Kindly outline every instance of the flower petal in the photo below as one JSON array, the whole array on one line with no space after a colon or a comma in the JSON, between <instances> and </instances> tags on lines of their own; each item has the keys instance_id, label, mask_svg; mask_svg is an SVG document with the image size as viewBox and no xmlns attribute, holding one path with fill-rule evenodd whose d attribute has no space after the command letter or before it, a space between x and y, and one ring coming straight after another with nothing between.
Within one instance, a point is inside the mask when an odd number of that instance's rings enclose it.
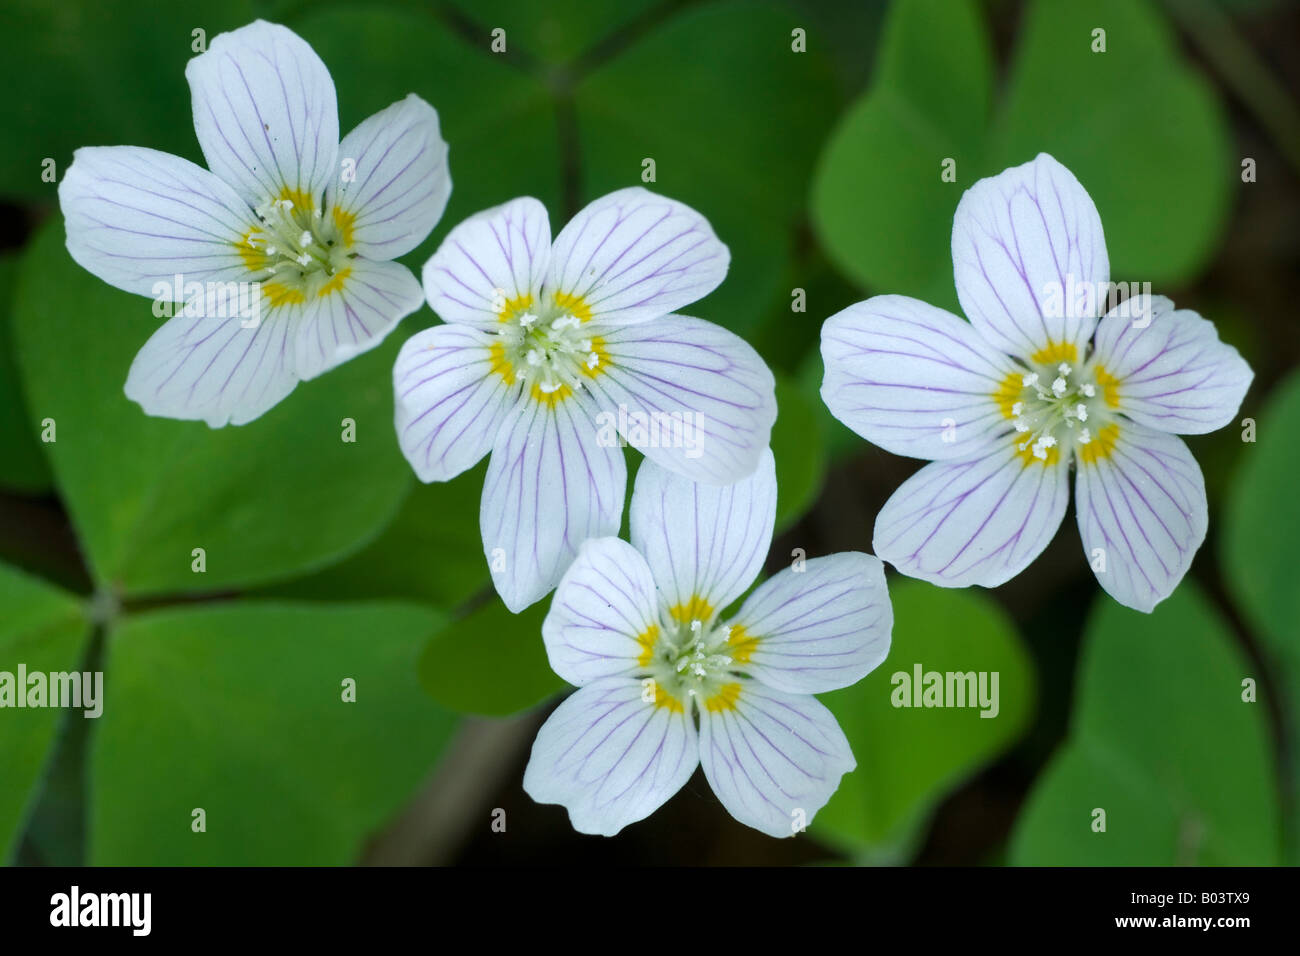
<instances>
[{"instance_id":1,"label":"flower petal","mask_svg":"<svg viewBox=\"0 0 1300 956\"><path fill-rule=\"evenodd\" d=\"M470 324L486 329L495 328L503 316L524 311L538 299L550 253L550 227L545 207L537 200L526 196L477 214L454 227L422 269L424 289L431 308L446 322Z\"/></svg>"},{"instance_id":2,"label":"flower petal","mask_svg":"<svg viewBox=\"0 0 1300 956\"><path fill-rule=\"evenodd\" d=\"M816 694L852 685L885 660L889 650L893 616L881 560L861 552L846 552L807 560L800 569L786 568L756 588L731 622L731 654L738 667L763 684L791 693Z\"/></svg>"},{"instance_id":3,"label":"flower petal","mask_svg":"<svg viewBox=\"0 0 1300 956\"><path fill-rule=\"evenodd\" d=\"M555 587L587 538L617 535L625 498L626 466L621 448L600 443L588 409L571 396L551 402L527 398L508 416L493 447L483 491L480 520L484 546L496 590L510 610L517 613L543 597Z\"/></svg>"},{"instance_id":4,"label":"flower petal","mask_svg":"<svg viewBox=\"0 0 1300 956\"><path fill-rule=\"evenodd\" d=\"M337 287L317 298L305 312L303 320L297 327L296 358L298 375L304 380L309 380L378 345L403 318L419 309L423 301L420 285L408 268L396 263L353 258L346 270L336 275Z\"/></svg>"},{"instance_id":5,"label":"flower petal","mask_svg":"<svg viewBox=\"0 0 1300 956\"><path fill-rule=\"evenodd\" d=\"M587 540L558 586L543 626L543 636L552 670L569 683L581 686L604 677L629 675L645 668L658 633L658 598L650 568L639 552L622 540L612 537Z\"/></svg>"},{"instance_id":6,"label":"flower petal","mask_svg":"<svg viewBox=\"0 0 1300 956\"><path fill-rule=\"evenodd\" d=\"M467 326L443 324L421 331L405 342L394 365L395 424L399 445L421 482L448 481L476 464L491 450L507 415L519 402L519 391L494 371L496 364L493 354L494 336Z\"/></svg>"},{"instance_id":7,"label":"flower petal","mask_svg":"<svg viewBox=\"0 0 1300 956\"><path fill-rule=\"evenodd\" d=\"M1192 310L1176 310L1170 299L1152 296L1148 313L1125 300L1103 318L1097 331L1093 360L1115 381L1107 393L1120 412L1144 426L1161 431L1185 434L1207 433L1225 426L1234 419L1254 374L1235 348L1220 341L1214 325Z\"/></svg>"},{"instance_id":8,"label":"flower petal","mask_svg":"<svg viewBox=\"0 0 1300 956\"><path fill-rule=\"evenodd\" d=\"M777 491L773 455L765 449L756 472L748 478L726 487L697 484L648 460L641 465L636 478L630 512L631 544L646 558L659 589L661 605L681 622L696 619L708 621L740 596L755 578L766 558L773 531Z\"/></svg>"},{"instance_id":9,"label":"flower petal","mask_svg":"<svg viewBox=\"0 0 1300 956\"><path fill-rule=\"evenodd\" d=\"M1010 403L998 401L1012 375L1018 392L1021 378L1013 362L987 344L970 324L954 315L909 297L886 295L855 304L828 319L822 327L821 349L826 371L820 394L834 416L865 439L894 454L933 460L969 457L1009 431Z\"/></svg>"},{"instance_id":10,"label":"flower petal","mask_svg":"<svg viewBox=\"0 0 1300 956\"><path fill-rule=\"evenodd\" d=\"M848 742L831 712L813 697L786 693L751 680L729 686L734 690L704 703L700 710L700 761L710 785L728 811L739 821L774 837L791 837L810 821L837 789L842 776L857 766Z\"/></svg>"},{"instance_id":11,"label":"flower petal","mask_svg":"<svg viewBox=\"0 0 1300 956\"><path fill-rule=\"evenodd\" d=\"M360 255L371 259L392 260L416 248L429 235L445 209L452 187L448 166L448 146L441 136L438 115L433 107L414 93L368 118L344 138L338 149L339 169L327 192L326 205L349 245Z\"/></svg>"},{"instance_id":12,"label":"flower petal","mask_svg":"<svg viewBox=\"0 0 1300 956\"><path fill-rule=\"evenodd\" d=\"M1101 222L1092 199L1071 172L1049 155L1041 153L1032 161L977 182L961 199L954 217L952 247L957 293L964 312L989 343L1010 354L1029 359L1043 352L1045 362L1082 359L1084 345L1092 335L1109 275L1109 264ZM1089 290L1083 299L1075 294L1081 289Z\"/></svg>"},{"instance_id":13,"label":"flower petal","mask_svg":"<svg viewBox=\"0 0 1300 956\"><path fill-rule=\"evenodd\" d=\"M132 361L124 392L149 415L186 420L205 420L210 427L244 424L260 416L291 392L299 379L293 368L293 344L296 325L300 318L296 311L281 309L249 328L239 319L173 317L157 330Z\"/></svg>"},{"instance_id":14,"label":"flower petal","mask_svg":"<svg viewBox=\"0 0 1300 956\"><path fill-rule=\"evenodd\" d=\"M711 484L730 484L752 473L768 443L776 412L773 375L761 358L745 341L722 327L694 318L672 315L651 323L592 329L604 353L598 374L588 384L601 413L598 422L611 433L615 430L650 459L693 480Z\"/></svg>"},{"instance_id":15,"label":"flower petal","mask_svg":"<svg viewBox=\"0 0 1300 956\"><path fill-rule=\"evenodd\" d=\"M548 288L555 292L582 298L590 315L607 323L639 322L664 316L707 295L723 281L730 261L728 248L719 241L707 220L688 206L635 186L608 194L584 207L555 238L550 262Z\"/></svg>"},{"instance_id":16,"label":"flower petal","mask_svg":"<svg viewBox=\"0 0 1300 956\"><path fill-rule=\"evenodd\" d=\"M170 288L178 274L184 282L252 281L253 276L236 247L258 220L234 190L212 173L180 157L149 149L119 146L78 149L57 191L66 226L68 251L79 265L119 289L168 301L184 300L154 287L163 282Z\"/></svg>"},{"instance_id":17,"label":"flower petal","mask_svg":"<svg viewBox=\"0 0 1300 956\"><path fill-rule=\"evenodd\" d=\"M1122 604L1147 613L1172 593L1187 571L1206 534L1208 523L1207 499L1201 470L1183 441L1175 436L1127 423L1109 426L1093 440L1099 451L1080 459L1076 480L1076 512L1085 553L1102 587Z\"/></svg>"},{"instance_id":18,"label":"flower petal","mask_svg":"<svg viewBox=\"0 0 1300 956\"><path fill-rule=\"evenodd\" d=\"M1016 450L1018 435L980 455L962 461L937 462L924 467L900 486L879 512L875 525L873 551L901 572L945 587L998 586L1016 575L1044 550L1061 523L1068 503L1068 456L1053 454L1044 462Z\"/></svg>"},{"instance_id":19,"label":"flower petal","mask_svg":"<svg viewBox=\"0 0 1300 956\"><path fill-rule=\"evenodd\" d=\"M209 168L254 208L274 199L319 198L336 173L335 162L339 139L336 93L330 73L312 48L288 28L260 20L239 29L216 36L208 51L188 61L185 73L191 89L196 133Z\"/></svg>"},{"instance_id":20,"label":"flower petal","mask_svg":"<svg viewBox=\"0 0 1300 956\"><path fill-rule=\"evenodd\" d=\"M686 784L698 763L698 735L687 710L645 702L641 682L633 678L611 678L580 688L553 712L537 734L523 781L524 790L537 802L565 805L575 831L612 836L628 825L650 815Z\"/></svg>"}]
</instances>

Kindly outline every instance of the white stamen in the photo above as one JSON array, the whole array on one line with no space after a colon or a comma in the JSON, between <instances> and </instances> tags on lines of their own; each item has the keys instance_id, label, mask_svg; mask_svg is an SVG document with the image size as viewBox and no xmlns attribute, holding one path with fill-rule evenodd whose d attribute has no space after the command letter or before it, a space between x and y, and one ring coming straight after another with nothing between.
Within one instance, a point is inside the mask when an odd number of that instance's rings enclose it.
<instances>
[{"instance_id":1,"label":"white stamen","mask_svg":"<svg viewBox=\"0 0 1300 956\"><path fill-rule=\"evenodd\" d=\"M1067 384L1064 378L1058 377L1053 382L1051 388L1053 393L1059 397L1063 395L1067 389Z\"/></svg>"},{"instance_id":2,"label":"white stamen","mask_svg":"<svg viewBox=\"0 0 1300 956\"><path fill-rule=\"evenodd\" d=\"M1087 383L1082 386L1082 393L1087 397L1094 397L1096 393L1094 385L1091 383Z\"/></svg>"},{"instance_id":3,"label":"white stamen","mask_svg":"<svg viewBox=\"0 0 1300 956\"><path fill-rule=\"evenodd\" d=\"M1077 405L1076 413L1078 418L1081 422L1087 420L1088 414L1087 408L1085 404L1081 403Z\"/></svg>"},{"instance_id":4,"label":"white stamen","mask_svg":"<svg viewBox=\"0 0 1300 956\"><path fill-rule=\"evenodd\" d=\"M1070 374L1072 370L1070 366L1067 363L1063 362L1058 366L1058 371L1062 376L1066 376Z\"/></svg>"},{"instance_id":5,"label":"white stamen","mask_svg":"<svg viewBox=\"0 0 1300 956\"><path fill-rule=\"evenodd\" d=\"M1022 381L1024 387L1032 387L1037 384L1039 377L1037 373L1033 373L1023 376Z\"/></svg>"},{"instance_id":6,"label":"white stamen","mask_svg":"<svg viewBox=\"0 0 1300 956\"><path fill-rule=\"evenodd\" d=\"M1081 444L1088 444L1091 440L1090 430L1086 427L1078 434L1078 442Z\"/></svg>"}]
</instances>

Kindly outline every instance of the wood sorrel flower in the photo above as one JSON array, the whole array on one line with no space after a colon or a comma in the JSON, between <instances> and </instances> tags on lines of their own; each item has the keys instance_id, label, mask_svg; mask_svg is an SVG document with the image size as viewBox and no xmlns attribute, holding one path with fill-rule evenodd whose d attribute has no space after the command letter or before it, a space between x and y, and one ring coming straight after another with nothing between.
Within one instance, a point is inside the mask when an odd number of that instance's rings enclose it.
<instances>
[{"instance_id":1,"label":"wood sorrel flower","mask_svg":"<svg viewBox=\"0 0 1300 956\"><path fill-rule=\"evenodd\" d=\"M310 379L375 346L422 301L418 282L408 269L389 260L413 250L435 226L450 195L447 154L435 109L414 94L369 117L340 143L335 88L327 68L307 43L284 27L260 21L214 38L210 49L187 64L196 133L210 171L173 155L138 147L79 148L59 188L69 252L79 264L113 286L170 303L183 297L186 306L151 337L133 361L124 390L151 415L205 421L212 427L250 422L276 404L302 380Z\"/></svg>"},{"instance_id":2,"label":"wood sorrel flower","mask_svg":"<svg viewBox=\"0 0 1300 956\"><path fill-rule=\"evenodd\" d=\"M977 183L963 196L955 214L952 244L957 294L970 322L911 298L879 295L828 318L822 330L823 399L836 417L864 438L895 454L934 460L901 486L876 517L874 551L901 571L943 586L999 585L1020 572L1046 547L1066 514L1070 467L1074 465L1078 524L1087 558L1103 588L1122 604L1148 612L1174 590L1206 535L1207 505L1202 472L1178 434L1210 432L1231 422L1254 375L1245 362L1200 315L1146 294L1131 296L1100 317L1103 302L1114 297L1101 223L1093 202L1074 176L1050 156L1042 153L1033 161Z\"/></svg>"},{"instance_id":3,"label":"wood sorrel flower","mask_svg":"<svg viewBox=\"0 0 1300 956\"><path fill-rule=\"evenodd\" d=\"M647 461L638 472L631 505L631 544L609 537L587 541L557 589L542 630L549 660L557 674L580 688L549 717L535 740L523 787L538 802L565 805L575 830L610 835L653 812L686 783L698 764L724 806L737 820L772 836L790 836L814 817L856 762L835 717L811 695L853 685L886 658L893 619L881 561L863 553L843 553L812 559L776 574L756 589L728 622L719 613L741 595L761 569L771 542L777 491L772 454L767 450L754 475L729 487L701 486Z\"/></svg>"},{"instance_id":4,"label":"wood sorrel flower","mask_svg":"<svg viewBox=\"0 0 1300 956\"><path fill-rule=\"evenodd\" d=\"M725 277L730 255L705 219L688 207L636 187L606 195L582 209L552 242L547 212L538 200L524 197L478 214L454 228L423 270L430 306L446 323L422 331L406 342L393 369L399 444L421 481L452 479L491 452L481 503L480 528L495 587L506 605L517 613L554 588L585 539L618 533L625 493L624 441L674 471L704 483L729 484L754 472L776 416L773 375L756 352L736 335L712 323L668 313L711 292Z\"/></svg>"}]
</instances>

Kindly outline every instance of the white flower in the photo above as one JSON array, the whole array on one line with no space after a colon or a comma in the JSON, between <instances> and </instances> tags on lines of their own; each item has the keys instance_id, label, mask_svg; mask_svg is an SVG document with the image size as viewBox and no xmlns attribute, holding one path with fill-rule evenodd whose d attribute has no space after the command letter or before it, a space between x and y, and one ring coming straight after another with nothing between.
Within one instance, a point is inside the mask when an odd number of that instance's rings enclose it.
<instances>
[{"instance_id":1,"label":"white flower","mask_svg":"<svg viewBox=\"0 0 1300 956\"><path fill-rule=\"evenodd\" d=\"M649 815L685 784L698 764L726 809L739 821L775 837L790 836L815 816L856 762L832 713L810 695L852 685L882 662L888 653L893 618L881 562L868 554L845 553L807 560L801 569L784 569L757 588L728 622L718 615L744 592L763 566L772 535L777 491L772 454L767 451L753 476L730 487L701 486L645 461L638 473L631 505L631 545L613 537L588 541L557 588L542 631L552 669L579 689L558 707L537 734L523 787L538 802L563 804L576 830L609 835Z\"/></svg>"},{"instance_id":2,"label":"white flower","mask_svg":"<svg viewBox=\"0 0 1300 956\"><path fill-rule=\"evenodd\" d=\"M428 303L446 323L428 329L407 340L393 369L399 445L422 481L450 480L491 452L479 515L483 542L496 590L515 613L540 599L556 585L585 539L618 533L625 495L626 469L621 439L667 467L698 481L725 485L753 473L776 415L773 375L754 350L734 334L712 323L670 313L714 290L726 274L730 255L704 218L682 204L633 187L604 196L583 209L552 241L546 210L538 200L524 197L481 213L455 227L423 270Z\"/></svg>"},{"instance_id":3,"label":"white flower","mask_svg":"<svg viewBox=\"0 0 1300 956\"><path fill-rule=\"evenodd\" d=\"M1109 281L1109 264L1099 216L1088 194L1069 171L1042 153L1033 161L977 183L963 196L955 215L952 242L957 293L970 322L911 298L880 295L827 319L822 331L823 399L836 417L866 439L896 454L934 460L901 486L877 516L873 550L904 573L945 586L997 586L1022 571L1048 544L1067 512L1069 470L1074 464L1078 524L1088 562L1105 590L1124 605L1148 612L1175 589L1207 533L1207 503L1201 470L1177 434L1210 432L1231 423L1254 374L1234 348L1219 341L1213 324L1161 297L1132 297L1098 319Z\"/></svg>"},{"instance_id":4,"label":"white flower","mask_svg":"<svg viewBox=\"0 0 1300 956\"><path fill-rule=\"evenodd\" d=\"M151 415L205 421L212 427L250 422L280 401L302 380L310 379L379 344L398 322L421 305L420 284L407 268L389 261L414 249L436 225L451 191L446 149L434 108L413 94L367 119L340 143L335 88L324 63L304 41L285 27L260 21L214 38L209 50L187 64L197 138L211 171L169 154L138 147L80 148L59 189L70 255L83 267L119 289L173 301L163 290L184 290L187 311L168 320L141 349L128 374L125 393Z\"/></svg>"}]
</instances>

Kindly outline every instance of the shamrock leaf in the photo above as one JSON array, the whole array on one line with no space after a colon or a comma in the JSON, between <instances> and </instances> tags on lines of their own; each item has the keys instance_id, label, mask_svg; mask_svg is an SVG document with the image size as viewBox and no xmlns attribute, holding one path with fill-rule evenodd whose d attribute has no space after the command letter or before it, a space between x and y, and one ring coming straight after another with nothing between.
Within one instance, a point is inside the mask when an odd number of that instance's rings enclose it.
<instances>
[{"instance_id":1,"label":"shamrock leaf","mask_svg":"<svg viewBox=\"0 0 1300 956\"><path fill-rule=\"evenodd\" d=\"M158 323L149 300L113 289L78 267L64 251L62 223L55 219L42 231L24 258L15 308L17 348L31 415L54 422L56 440L45 445L57 484L82 543L94 580L133 595L216 591L283 578L338 559L370 538L391 518L412 482L392 438L392 402L387 373L399 344L394 340L317 380L300 385L293 397L250 425L213 431L199 424L146 417L121 390L133 356Z\"/></svg>"},{"instance_id":2,"label":"shamrock leaf","mask_svg":"<svg viewBox=\"0 0 1300 956\"><path fill-rule=\"evenodd\" d=\"M145 145L197 160L201 157L193 134L189 90L184 80L185 63L219 33L239 27L260 16L275 20L284 2L263 3L250 0L206 0L201 6L193 3L110 5L74 0L53 5L42 0L16 0L6 6L13 28L0 31L0 84L8 90L24 89L23 95L5 97L0 104L0 127L6 130L6 149L0 152L0 194L11 198L54 202L57 183L78 147L114 143Z\"/></svg>"},{"instance_id":3,"label":"shamrock leaf","mask_svg":"<svg viewBox=\"0 0 1300 956\"><path fill-rule=\"evenodd\" d=\"M0 792L0 862L10 859L24 822L34 802L35 790L48 761L62 712L50 707L17 709L17 695L26 695L27 688L17 684L20 665L28 675L78 671L89 627L79 603L72 596L6 566L0 564L0 607L4 611L0 624L0 699L4 699L6 681L13 681L7 692L16 696L5 702L0 721L0 764L4 777ZM81 710L68 712L67 719L83 719Z\"/></svg>"},{"instance_id":4,"label":"shamrock leaf","mask_svg":"<svg viewBox=\"0 0 1300 956\"><path fill-rule=\"evenodd\" d=\"M1289 726L1292 746L1300 733L1300 591L1296 587L1296 569L1300 564L1300 548L1294 530L1300 526L1300 502L1294 490L1297 461L1295 441L1300 432L1300 375L1293 374L1274 390L1257 423L1248 419L1254 443L1243 445L1243 462L1227 503L1220 559L1226 583L1262 640L1265 660L1276 668L1274 673ZM1300 814L1295 803L1299 781L1293 756L1291 763L1289 835L1291 862L1300 862Z\"/></svg>"},{"instance_id":5,"label":"shamrock leaf","mask_svg":"<svg viewBox=\"0 0 1300 956\"><path fill-rule=\"evenodd\" d=\"M1095 200L1105 226L1111 277L1169 285L1189 278L1206 262L1225 217L1231 172L1222 113L1204 81L1181 61L1164 23L1145 0L1102 0L1086 5L1034 0L1027 7L1006 92L999 103L992 103L992 60L986 28L974 2L961 0L899 0L890 13L872 87L848 113L826 146L817 170L812 203L815 225L829 252L844 273L873 290L912 295L942 306L956 307L949 253L953 211L962 192L977 180L1047 151L1075 173ZM1124 149L1128 135L1141 140L1141 149Z\"/></svg>"},{"instance_id":6,"label":"shamrock leaf","mask_svg":"<svg viewBox=\"0 0 1300 956\"><path fill-rule=\"evenodd\" d=\"M917 581L895 578L890 581L895 637L888 660L855 686L822 696L848 736L858 765L814 821L811 832L868 859L903 862L917 841L931 812L945 795L1018 739L1028 726L1035 700L1035 673L1012 624L991 600L972 591L942 589ZM950 673L959 675L963 696L970 685L973 692L963 706L954 706L959 679L952 680L953 698L943 697L945 706L926 705L925 685L931 673L941 674L946 693ZM981 679L991 703L981 708L977 697ZM975 677L973 687L961 674Z\"/></svg>"},{"instance_id":7,"label":"shamrock leaf","mask_svg":"<svg viewBox=\"0 0 1300 956\"><path fill-rule=\"evenodd\" d=\"M457 712L494 716L508 715L536 705L568 686L552 671L541 639L542 624L551 603L548 598L515 615L495 598L447 625L430 639L419 661L420 682L436 702Z\"/></svg>"},{"instance_id":8,"label":"shamrock leaf","mask_svg":"<svg viewBox=\"0 0 1300 956\"><path fill-rule=\"evenodd\" d=\"M1191 582L1186 582L1148 617L1101 596L1087 626L1070 736L1038 781L1020 817L1010 850L1011 862L1021 865L1267 865L1277 863L1279 839L1276 781L1263 704L1244 690L1243 681L1258 676L1234 645L1221 618Z\"/></svg>"},{"instance_id":9,"label":"shamrock leaf","mask_svg":"<svg viewBox=\"0 0 1300 956\"><path fill-rule=\"evenodd\" d=\"M816 148L830 127L838 99L832 68L814 43L805 54L792 50L792 31L804 20L781 5L727 0L686 9L583 77L575 90L584 191L590 199L621 187L642 184L692 206L706 216L732 255L727 282L690 312L740 332L752 329L775 300L789 301L779 264L790 258ZM762 122L755 122L749 108L762 109ZM806 313L796 320L817 321Z\"/></svg>"},{"instance_id":10,"label":"shamrock leaf","mask_svg":"<svg viewBox=\"0 0 1300 956\"><path fill-rule=\"evenodd\" d=\"M549 64L564 65L621 30L626 30L655 7L658 0L624 0L616 4L603 0L550 0L546 3L519 3L515 0L453 0L454 5L470 21L465 25L480 32L485 49L492 41L504 45L502 52L508 54L521 49Z\"/></svg>"},{"instance_id":11,"label":"shamrock leaf","mask_svg":"<svg viewBox=\"0 0 1300 956\"><path fill-rule=\"evenodd\" d=\"M99 865L336 865L356 861L364 843L395 812L434 765L455 723L420 691L414 671L419 650L438 623L437 615L415 606L389 603L310 605L250 602L205 608L161 610L127 619L111 629L107 642L105 703L90 755L90 862Z\"/></svg>"}]
</instances>

